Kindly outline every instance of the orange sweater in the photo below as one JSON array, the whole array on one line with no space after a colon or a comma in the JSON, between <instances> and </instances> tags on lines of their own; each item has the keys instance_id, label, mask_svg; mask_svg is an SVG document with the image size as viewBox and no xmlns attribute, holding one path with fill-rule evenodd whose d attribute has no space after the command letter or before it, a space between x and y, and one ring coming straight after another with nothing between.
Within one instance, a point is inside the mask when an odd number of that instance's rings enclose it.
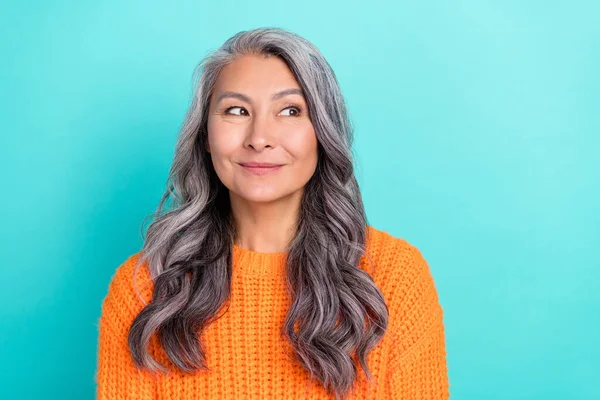
<instances>
[{"instance_id":1,"label":"orange sweater","mask_svg":"<svg viewBox=\"0 0 600 400\"><path fill-rule=\"evenodd\" d=\"M285 253L260 253L234 246L232 289L228 312L207 328L203 337L207 354L207 363L212 372L202 371L194 374L174 373L155 377L148 371L135 369L127 344L127 334L134 317L145 306L137 297L133 284L134 265L140 253L134 254L117 269L110 283L108 293L103 302L99 326L98 364L95 377L98 400L155 399L251 400L266 399L332 399L304 368L292 362L285 352L289 349L279 335L290 301L285 289ZM390 311L389 327L384 337L367 357L369 368L376 381L376 387L369 383L361 367L352 399L449 399L443 315L434 282L427 263L418 249L404 240L368 226L367 249L375 266L373 275L364 255L359 267L370 274L384 295ZM142 264L136 279L137 286L147 303L152 299L152 283L146 264ZM150 341L150 353L162 364L173 370L173 365L158 346L158 340Z\"/></svg>"}]
</instances>

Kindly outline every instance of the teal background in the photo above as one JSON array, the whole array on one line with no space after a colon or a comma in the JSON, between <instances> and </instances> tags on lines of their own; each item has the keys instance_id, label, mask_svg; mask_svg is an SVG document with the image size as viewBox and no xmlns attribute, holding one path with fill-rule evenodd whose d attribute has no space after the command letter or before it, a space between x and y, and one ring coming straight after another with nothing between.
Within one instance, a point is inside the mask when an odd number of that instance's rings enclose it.
<instances>
[{"instance_id":1,"label":"teal background","mask_svg":"<svg viewBox=\"0 0 600 400\"><path fill-rule=\"evenodd\" d=\"M237 31L264 26L279 26L296 32L317 44L336 72L356 126L357 169L370 224L416 244L430 264L444 310L452 399L599 399L600 277L600 3L591 1L454 1L322 2L80 1L4 1L0 7L0 103L2 207L0 290L0 399L94 399L97 331L101 303L114 270L141 246L140 223L155 207L164 188L178 131L191 95L192 71L200 59Z\"/></svg>"}]
</instances>

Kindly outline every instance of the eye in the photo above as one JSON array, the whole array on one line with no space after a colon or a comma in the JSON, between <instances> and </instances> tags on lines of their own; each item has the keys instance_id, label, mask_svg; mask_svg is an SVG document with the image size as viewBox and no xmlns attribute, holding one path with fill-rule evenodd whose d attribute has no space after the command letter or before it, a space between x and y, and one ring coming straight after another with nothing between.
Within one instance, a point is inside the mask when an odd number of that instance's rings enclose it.
<instances>
[{"instance_id":1,"label":"eye","mask_svg":"<svg viewBox=\"0 0 600 400\"><path fill-rule=\"evenodd\" d=\"M233 106L226 108L224 111L225 114L241 116L246 116L248 115L248 111L244 108L240 106ZM283 111L288 110L293 113L285 115L287 116L291 116L296 117L300 116L301 112L300 108L296 106L290 105L283 109L285 110ZM234 109L240 109L239 113L229 113L231 112L229 111Z\"/></svg>"},{"instance_id":2,"label":"eye","mask_svg":"<svg viewBox=\"0 0 600 400\"><path fill-rule=\"evenodd\" d=\"M294 112L296 114L288 114L288 116L292 116L296 117L300 116L301 110L299 107L295 106L289 106L283 109L285 110L289 110Z\"/></svg>"},{"instance_id":3,"label":"eye","mask_svg":"<svg viewBox=\"0 0 600 400\"><path fill-rule=\"evenodd\" d=\"M230 114L229 111L230 110L238 108L240 109L240 113L238 114L234 113L230 115L236 115L243 116L241 115L247 115L247 110L244 108L240 106L231 106L224 110L225 115L226 114ZM245 112L245 114L243 113L244 112ZM242 111L243 110L243 112Z\"/></svg>"}]
</instances>

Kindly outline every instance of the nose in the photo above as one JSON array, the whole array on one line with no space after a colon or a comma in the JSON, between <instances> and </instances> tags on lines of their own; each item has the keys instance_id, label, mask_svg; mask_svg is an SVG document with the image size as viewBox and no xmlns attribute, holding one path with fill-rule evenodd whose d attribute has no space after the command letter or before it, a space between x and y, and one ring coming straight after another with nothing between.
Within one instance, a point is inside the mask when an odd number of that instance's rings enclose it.
<instances>
[{"instance_id":1,"label":"nose","mask_svg":"<svg viewBox=\"0 0 600 400\"><path fill-rule=\"evenodd\" d=\"M274 138L273 133L274 125L271 124L272 120L268 114L264 114L256 113L248 127L248 131L245 143L245 147L252 147L254 150L259 151L268 146L273 147Z\"/></svg>"}]
</instances>

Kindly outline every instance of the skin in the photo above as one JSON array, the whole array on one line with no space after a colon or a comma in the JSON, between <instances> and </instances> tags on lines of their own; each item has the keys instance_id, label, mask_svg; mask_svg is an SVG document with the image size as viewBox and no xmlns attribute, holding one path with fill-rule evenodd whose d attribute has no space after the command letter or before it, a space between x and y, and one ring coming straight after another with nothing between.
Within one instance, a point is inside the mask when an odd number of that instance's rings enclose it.
<instances>
[{"instance_id":1,"label":"skin","mask_svg":"<svg viewBox=\"0 0 600 400\"><path fill-rule=\"evenodd\" d=\"M220 180L229 190L231 205L237 233L235 244L243 248L263 253L282 253L295 233L295 227L305 185L315 172L318 159L317 140L305 99L301 94L288 94L278 99L271 99L275 93L288 89L302 89L285 62L280 57L249 54L241 56L223 68L219 75L210 101L208 123L208 141L206 149L210 154L214 168ZM244 162L266 162L284 165L279 170L263 175L255 175L238 164ZM227 91L240 93L248 97L248 101L230 97L218 98Z\"/></svg>"}]
</instances>

